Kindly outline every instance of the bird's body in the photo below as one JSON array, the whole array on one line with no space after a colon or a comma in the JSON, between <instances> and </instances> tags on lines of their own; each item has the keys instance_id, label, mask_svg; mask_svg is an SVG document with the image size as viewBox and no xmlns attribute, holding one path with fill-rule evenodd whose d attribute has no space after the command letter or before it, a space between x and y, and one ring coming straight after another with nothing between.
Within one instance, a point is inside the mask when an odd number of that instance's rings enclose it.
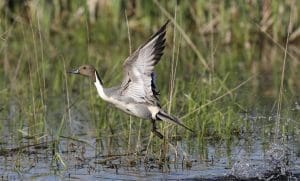
<instances>
[{"instance_id":1,"label":"bird's body","mask_svg":"<svg viewBox=\"0 0 300 181\"><path fill-rule=\"evenodd\" d=\"M101 84L99 80L100 79L96 79L96 82L94 82L95 86L100 97L107 102L111 103L113 105L117 108L133 116L134 116L145 119L152 119L152 114L150 110L148 109L152 106L144 103L135 102L135 101L132 97L124 96L119 96L121 93L121 87L104 88Z\"/></svg>"},{"instance_id":2,"label":"bird's body","mask_svg":"<svg viewBox=\"0 0 300 181\"><path fill-rule=\"evenodd\" d=\"M152 131L154 133L161 138L163 138L162 134L157 131L155 121L160 120L165 120L182 126L191 131L193 131L184 125L175 117L168 114L161 108L158 96L159 94L156 89L155 82L154 66L158 63L163 53L165 45L165 38L167 22L166 24L162 26L158 32L151 36L149 40L141 46L130 56L126 59L123 65L124 71L124 77L120 86L109 88L104 88L102 81L98 73L92 65L82 65L79 69L69 72L71 73L84 75L90 77L94 83L98 93L103 100L110 103L119 109L129 114L139 118L151 120L153 124Z\"/></svg>"}]
</instances>

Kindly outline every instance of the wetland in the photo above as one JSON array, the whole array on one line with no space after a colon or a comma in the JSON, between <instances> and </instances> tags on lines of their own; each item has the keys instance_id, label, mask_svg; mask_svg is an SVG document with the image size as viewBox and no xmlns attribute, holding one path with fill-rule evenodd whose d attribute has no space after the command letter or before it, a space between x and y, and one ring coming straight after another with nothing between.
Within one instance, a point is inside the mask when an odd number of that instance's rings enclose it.
<instances>
[{"instance_id":1,"label":"wetland","mask_svg":"<svg viewBox=\"0 0 300 181\"><path fill-rule=\"evenodd\" d=\"M98 4L81 0L77 1L63 0L44 1L33 0L29 1L6 1L0 4L0 180L214 180L298 180L300 176L300 69L299 29L300 1L156 1L113 1L97 0ZM166 47L160 63L156 66L157 86L160 92L161 105L167 111L179 117L185 125L196 131L195 135L176 125L161 121L157 126L164 136L162 140L151 133L151 122L128 116L101 100L93 84L83 77L67 75L67 71L82 64L91 64L95 66L107 87L119 84L122 79L122 63L138 46L146 41L167 19L171 20L166 33Z\"/></svg>"}]
</instances>

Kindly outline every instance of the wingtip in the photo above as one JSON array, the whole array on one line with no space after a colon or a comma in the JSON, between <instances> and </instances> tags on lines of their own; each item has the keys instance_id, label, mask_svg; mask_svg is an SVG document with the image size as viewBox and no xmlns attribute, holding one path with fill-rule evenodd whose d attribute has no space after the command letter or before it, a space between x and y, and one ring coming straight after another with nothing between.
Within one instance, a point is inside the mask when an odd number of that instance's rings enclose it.
<instances>
[{"instance_id":1,"label":"wingtip","mask_svg":"<svg viewBox=\"0 0 300 181\"><path fill-rule=\"evenodd\" d=\"M166 26L167 25L171 22L170 21L168 18L164 25Z\"/></svg>"},{"instance_id":2,"label":"wingtip","mask_svg":"<svg viewBox=\"0 0 300 181\"><path fill-rule=\"evenodd\" d=\"M161 29L166 29L167 25L171 22L170 21L168 18L167 20L164 24Z\"/></svg>"},{"instance_id":3,"label":"wingtip","mask_svg":"<svg viewBox=\"0 0 300 181\"><path fill-rule=\"evenodd\" d=\"M166 31L166 28L170 21L169 18L161 27L157 32L155 35L157 35Z\"/></svg>"}]
</instances>

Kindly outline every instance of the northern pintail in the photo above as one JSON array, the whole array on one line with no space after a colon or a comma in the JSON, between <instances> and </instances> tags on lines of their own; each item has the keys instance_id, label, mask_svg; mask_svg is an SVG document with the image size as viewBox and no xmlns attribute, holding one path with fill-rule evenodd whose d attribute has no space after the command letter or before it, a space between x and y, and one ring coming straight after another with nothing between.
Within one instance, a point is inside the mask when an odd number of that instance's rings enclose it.
<instances>
[{"instance_id":1,"label":"northern pintail","mask_svg":"<svg viewBox=\"0 0 300 181\"><path fill-rule=\"evenodd\" d=\"M168 20L165 24L131 55L126 59L123 65L124 73L124 77L121 85L109 88L104 88L103 83L96 69L91 65L83 65L76 69L68 72L74 74L78 74L89 77L93 82L101 98L123 111L136 117L144 119L151 120L152 124L152 132L160 138L162 139L163 135L158 131L155 122L159 120L162 120L177 124L192 132L194 131L182 124L180 120L174 116L168 114L161 108L159 99L158 97L159 93L156 88L155 81L154 67L159 61L163 53L165 46L165 41L166 27L169 21Z\"/></svg>"}]
</instances>

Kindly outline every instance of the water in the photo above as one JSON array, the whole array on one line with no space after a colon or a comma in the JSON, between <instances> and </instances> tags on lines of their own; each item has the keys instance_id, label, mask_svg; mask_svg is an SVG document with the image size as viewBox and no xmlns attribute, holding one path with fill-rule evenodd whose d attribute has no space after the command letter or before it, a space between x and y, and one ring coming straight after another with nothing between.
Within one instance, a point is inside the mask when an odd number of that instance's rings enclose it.
<instances>
[{"instance_id":1,"label":"water","mask_svg":"<svg viewBox=\"0 0 300 181\"><path fill-rule=\"evenodd\" d=\"M172 156L168 162L163 164L164 169L160 169L159 162L155 157L151 158L146 158L145 150L137 154L128 155L124 154L108 155L95 155L97 149L82 142L74 141L67 139L61 139L56 149L57 153L61 156L61 159L56 157L52 146L54 142L49 142L45 145L33 146L28 145L27 149L10 151L7 153L1 152L1 164L0 168L1 178L5 180L16 180L23 178L41 180L58 180L67 178L74 179L94 180L111 179L118 179L120 178L128 180L144 179L148 180L163 179L193 179L197 178L208 179L217 179L227 177L232 175L236 178L242 179L253 178L266 178L277 177L284 175L290 178L300 177L293 174L299 174L300 159L296 155L296 150L288 148L284 145L279 145L273 144L267 150L263 150L263 146L260 139L256 140L252 145L245 145L245 141L241 139L236 142L236 146L232 146L232 150L229 157L226 149L226 145L222 144L217 146L209 144L207 148L207 158L201 158L196 154L189 155L189 159L185 159L180 154L175 161ZM96 140L89 139L90 145L95 145Z\"/></svg>"},{"instance_id":2,"label":"water","mask_svg":"<svg viewBox=\"0 0 300 181\"><path fill-rule=\"evenodd\" d=\"M21 137L13 134L7 129L2 132L0 151L0 179L5 180L33 179L38 180L62 180L66 179L75 180L112 180L116 179L135 180L186 179L221 180L225 179L232 180L255 180L259 179L272 180L279 180L283 179L296 180L300 178L300 146L299 133L289 131L274 140L274 132L270 131L269 126L274 125L275 115L257 114L241 115L248 125L241 129L239 135L229 138L222 138L218 140L209 138L200 140L196 138L191 140L185 137L180 140L174 140L167 144L169 148L163 161L157 148L150 146L153 144L159 147L164 146L162 141L156 139L148 144L149 137L144 137L138 146L137 139L132 138L130 147L118 134L98 137L93 127L93 123L84 122L85 117L80 114L74 117L72 124L68 124L73 134L64 134L69 136L43 135L39 137L31 137L25 134L28 127L23 127ZM8 121L18 114L18 107L12 106L10 111L15 113L2 124L7 128L11 127L12 122ZM289 124L296 121L291 118L285 118ZM71 115L77 115L74 111ZM59 126L52 124L54 128Z\"/></svg>"}]
</instances>

